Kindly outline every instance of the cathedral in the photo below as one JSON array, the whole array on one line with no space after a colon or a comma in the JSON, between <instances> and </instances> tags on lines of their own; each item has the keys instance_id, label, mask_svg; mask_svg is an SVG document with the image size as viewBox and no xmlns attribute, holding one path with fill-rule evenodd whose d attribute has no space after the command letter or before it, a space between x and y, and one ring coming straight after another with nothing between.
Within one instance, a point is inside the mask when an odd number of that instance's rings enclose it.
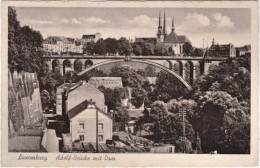
<instances>
[{"instance_id":1,"label":"cathedral","mask_svg":"<svg viewBox=\"0 0 260 168\"><path fill-rule=\"evenodd\" d=\"M164 16L163 25L161 25L161 17L159 12L159 22L157 36L157 42L161 42L165 44L166 45L168 49L172 50L172 52L176 55L184 54L183 53L183 44L186 42L191 43L189 39L184 35L177 35L175 31L174 24L174 18L172 18L172 26L171 31L168 35L167 33L166 20L165 12L164 11Z\"/></svg>"},{"instance_id":2,"label":"cathedral","mask_svg":"<svg viewBox=\"0 0 260 168\"><path fill-rule=\"evenodd\" d=\"M161 24L161 15L159 12L159 22L158 29L157 33L156 38L136 38L135 42L142 41L149 41L154 40L152 41L157 41L157 43L163 43L168 49L171 52L175 55L182 55L183 53L183 46L185 42L187 42L191 44L190 40L184 35L177 35L175 31L174 24L174 18L172 18L172 26L171 31L168 35L167 33L166 18L165 10L164 13L163 24Z\"/></svg>"}]
</instances>

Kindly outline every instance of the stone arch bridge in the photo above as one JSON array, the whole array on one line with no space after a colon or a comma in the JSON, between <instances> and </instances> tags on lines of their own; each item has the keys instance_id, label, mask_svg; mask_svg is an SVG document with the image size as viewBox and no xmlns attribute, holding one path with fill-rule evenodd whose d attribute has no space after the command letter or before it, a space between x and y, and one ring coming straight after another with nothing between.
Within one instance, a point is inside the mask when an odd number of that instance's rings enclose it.
<instances>
[{"instance_id":1,"label":"stone arch bridge","mask_svg":"<svg viewBox=\"0 0 260 168\"><path fill-rule=\"evenodd\" d=\"M151 65L166 71L168 72L177 78L189 89L191 89L191 87L198 76L208 73L209 66L213 64L217 64L222 61L228 58L226 57L217 58L211 57L205 57L207 58L199 57L184 57L162 56L99 56L77 55L50 55L48 56L44 56L44 58L47 62L50 70L53 70L58 67L62 75L69 71L74 71L76 67L75 65L77 62L81 69L77 69L79 76L95 68L99 67L103 65L114 63L127 61L132 62L142 63Z\"/></svg>"}]
</instances>

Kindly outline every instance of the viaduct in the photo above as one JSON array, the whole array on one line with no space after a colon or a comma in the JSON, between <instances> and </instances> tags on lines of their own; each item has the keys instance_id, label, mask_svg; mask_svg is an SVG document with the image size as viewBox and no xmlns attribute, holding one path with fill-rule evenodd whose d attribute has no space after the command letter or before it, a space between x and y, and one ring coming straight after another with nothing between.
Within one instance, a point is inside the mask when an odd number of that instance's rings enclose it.
<instances>
[{"instance_id":1,"label":"viaduct","mask_svg":"<svg viewBox=\"0 0 260 168\"><path fill-rule=\"evenodd\" d=\"M191 89L194 82L199 75L208 74L209 66L213 64L217 64L222 61L227 59L228 57L191 57L159 56L106 56L72 55L45 55L44 58L47 62L49 69L53 71L56 68L58 68L63 76L67 71L71 71L75 70L75 64L78 63L81 67L78 74L80 76L87 72L91 70L107 64L122 62L133 62L146 64L154 66L168 72L177 78L189 89Z\"/></svg>"}]
</instances>

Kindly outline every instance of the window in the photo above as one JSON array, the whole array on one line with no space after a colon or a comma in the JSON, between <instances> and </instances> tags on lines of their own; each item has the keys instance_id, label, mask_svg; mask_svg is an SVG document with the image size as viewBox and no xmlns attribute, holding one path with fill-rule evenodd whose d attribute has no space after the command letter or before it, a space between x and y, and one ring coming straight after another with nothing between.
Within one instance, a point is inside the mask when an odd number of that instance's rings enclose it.
<instances>
[{"instance_id":1,"label":"window","mask_svg":"<svg viewBox=\"0 0 260 168\"><path fill-rule=\"evenodd\" d=\"M80 141L84 141L84 135L79 135L79 137Z\"/></svg>"},{"instance_id":2,"label":"window","mask_svg":"<svg viewBox=\"0 0 260 168\"><path fill-rule=\"evenodd\" d=\"M84 130L84 123L79 123L79 128L80 130Z\"/></svg>"},{"instance_id":3,"label":"window","mask_svg":"<svg viewBox=\"0 0 260 168\"><path fill-rule=\"evenodd\" d=\"M102 142L103 140L103 135L98 135L98 141Z\"/></svg>"},{"instance_id":4,"label":"window","mask_svg":"<svg viewBox=\"0 0 260 168\"><path fill-rule=\"evenodd\" d=\"M103 123L98 123L98 129L99 131L103 131Z\"/></svg>"}]
</instances>

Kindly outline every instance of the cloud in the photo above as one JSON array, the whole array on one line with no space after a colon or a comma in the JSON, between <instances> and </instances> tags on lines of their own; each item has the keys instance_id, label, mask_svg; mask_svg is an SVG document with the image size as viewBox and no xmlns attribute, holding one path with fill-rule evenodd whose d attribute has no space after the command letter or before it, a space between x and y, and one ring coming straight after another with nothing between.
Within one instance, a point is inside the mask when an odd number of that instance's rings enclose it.
<instances>
[{"instance_id":1,"label":"cloud","mask_svg":"<svg viewBox=\"0 0 260 168\"><path fill-rule=\"evenodd\" d=\"M78 24L78 25L82 23L81 21L76 18L63 18L61 21L66 24Z\"/></svg>"},{"instance_id":2,"label":"cloud","mask_svg":"<svg viewBox=\"0 0 260 168\"><path fill-rule=\"evenodd\" d=\"M144 26L148 27L155 26L157 23L158 19L156 18L152 18L146 15L140 15L133 18L134 19L129 20L129 22L131 25L140 26Z\"/></svg>"},{"instance_id":3,"label":"cloud","mask_svg":"<svg viewBox=\"0 0 260 168\"><path fill-rule=\"evenodd\" d=\"M43 20L30 20L31 23L38 24L49 24L50 25L51 24L55 24L51 21Z\"/></svg>"},{"instance_id":4,"label":"cloud","mask_svg":"<svg viewBox=\"0 0 260 168\"><path fill-rule=\"evenodd\" d=\"M108 20L104 20L100 18L94 17L90 17L86 18L79 18L85 22L92 23L104 23L102 24L106 23L110 23L110 21Z\"/></svg>"},{"instance_id":5,"label":"cloud","mask_svg":"<svg viewBox=\"0 0 260 168\"><path fill-rule=\"evenodd\" d=\"M209 26L211 22L209 18L208 17L208 16L202 14L196 13L189 13L186 17L186 23L190 23L188 24L191 25L198 27L205 27Z\"/></svg>"},{"instance_id":6,"label":"cloud","mask_svg":"<svg viewBox=\"0 0 260 168\"><path fill-rule=\"evenodd\" d=\"M111 22L108 20L104 20L100 18L94 17L88 17L86 18L82 17L80 18L64 18L60 21L62 21L62 23L69 24L77 24L77 25L85 23L96 23L100 24L109 23Z\"/></svg>"},{"instance_id":7,"label":"cloud","mask_svg":"<svg viewBox=\"0 0 260 168\"><path fill-rule=\"evenodd\" d=\"M216 23L216 26L222 28L234 28L234 24L228 16L225 16L218 12L216 13L215 13L212 15Z\"/></svg>"}]
</instances>

